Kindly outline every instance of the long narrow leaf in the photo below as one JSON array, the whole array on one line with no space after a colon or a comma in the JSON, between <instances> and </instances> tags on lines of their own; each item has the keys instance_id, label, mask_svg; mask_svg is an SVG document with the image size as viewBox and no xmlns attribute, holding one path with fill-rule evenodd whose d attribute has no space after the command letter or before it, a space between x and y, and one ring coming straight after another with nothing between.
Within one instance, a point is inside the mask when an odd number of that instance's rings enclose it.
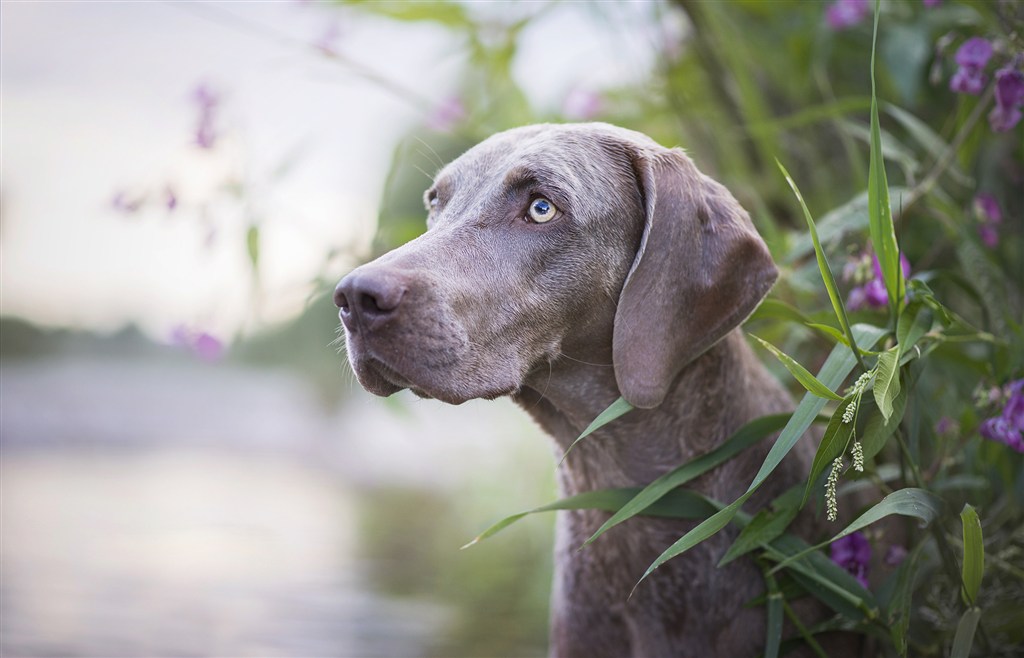
<instances>
[{"instance_id":1,"label":"long narrow leaf","mask_svg":"<svg viewBox=\"0 0 1024 658\"><path fill-rule=\"evenodd\" d=\"M887 516L895 514L918 518L926 525L936 518L942 508L940 498L925 490L916 488L906 488L894 492L865 512L840 532L830 539L814 546L808 547L804 553L815 551L874 523ZM777 571L805 555L798 554L788 558L774 567L771 572Z\"/></svg>"},{"instance_id":2,"label":"long narrow leaf","mask_svg":"<svg viewBox=\"0 0 1024 658\"><path fill-rule=\"evenodd\" d=\"M523 518L536 513L563 510L596 509L614 513L640 493L640 488L622 488L586 492L563 499L506 517L488 528L461 548L465 549L490 537ZM694 519L703 518L716 509L707 499L693 492L685 490L676 490L670 492L644 510L645 515L671 518Z\"/></svg>"},{"instance_id":3,"label":"long narrow leaf","mask_svg":"<svg viewBox=\"0 0 1024 658\"><path fill-rule=\"evenodd\" d=\"M824 405L826 400L810 394L806 394L777 440L745 493L732 503L714 514L684 535L658 557L648 568L640 580L645 579L666 561L683 553L716 533L725 526L775 469L809 427ZM856 364L853 354L846 346L835 346L816 377L828 387L838 387ZM885 334L885 330L871 325L858 325L852 329L858 342L870 348Z\"/></svg>"},{"instance_id":4,"label":"long narrow leaf","mask_svg":"<svg viewBox=\"0 0 1024 658\"><path fill-rule=\"evenodd\" d=\"M815 254L820 271L835 313L848 339L848 343L855 354L856 358L860 362L860 355L857 351L857 343L851 329L844 304L838 290L837 284L829 266L819 240L815 224L798 187L782 163L776 160L777 165L797 198L805 217L814 247Z\"/></svg>"},{"instance_id":5,"label":"long narrow leaf","mask_svg":"<svg viewBox=\"0 0 1024 658\"><path fill-rule=\"evenodd\" d=\"M782 535L799 511L797 501L800 495L800 484L788 490L774 500L770 509L764 509L758 512L747 524L716 566L721 567L746 554L760 547L770 543Z\"/></svg>"},{"instance_id":6,"label":"long narrow leaf","mask_svg":"<svg viewBox=\"0 0 1024 658\"><path fill-rule=\"evenodd\" d=\"M784 598L774 577L766 574L766 587L768 591L767 604L767 615L765 649L764 654L765 658L778 658L783 627L783 606Z\"/></svg>"},{"instance_id":7,"label":"long narrow leaf","mask_svg":"<svg viewBox=\"0 0 1024 658\"><path fill-rule=\"evenodd\" d=\"M977 602L977 598L984 572L984 550L981 523L977 513L971 505L965 504L960 516L962 523L964 552L962 569L963 593L966 601L969 605L973 605Z\"/></svg>"},{"instance_id":8,"label":"long narrow leaf","mask_svg":"<svg viewBox=\"0 0 1024 658\"><path fill-rule=\"evenodd\" d=\"M683 485L733 457L740 452L772 433L781 430L790 419L791 414L775 414L755 419L742 427L716 449L693 460L656 479L622 507L591 536L582 546L587 546L612 527L640 513L671 490Z\"/></svg>"},{"instance_id":9,"label":"long narrow leaf","mask_svg":"<svg viewBox=\"0 0 1024 658\"><path fill-rule=\"evenodd\" d=\"M950 656L952 658L967 658L970 656L974 635L981 616L981 610L978 608L969 608L963 615L957 627Z\"/></svg>"},{"instance_id":10,"label":"long narrow leaf","mask_svg":"<svg viewBox=\"0 0 1024 658\"><path fill-rule=\"evenodd\" d=\"M595 431L600 428L623 415L634 408L624 398L620 397L612 403L592 421L588 427L576 438L563 455L560 462L564 460L572 449L581 441Z\"/></svg>"},{"instance_id":11,"label":"long narrow leaf","mask_svg":"<svg viewBox=\"0 0 1024 658\"><path fill-rule=\"evenodd\" d=\"M876 0L871 60L871 96L870 123L871 139L868 180L869 228L872 245L879 262L882 274L892 307L896 310L901 302L905 287L890 205L889 192L883 158L875 79L875 57L879 20L878 0Z\"/></svg>"},{"instance_id":12,"label":"long narrow leaf","mask_svg":"<svg viewBox=\"0 0 1024 658\"><path fill-rule=\"evenodd\" d=\"M751 334L751 336L776 357L807 391L823 398L840 401L844 398L837 394L820 382L817 378L791 357L763 339Z\"/></svg>"}]
</instances>

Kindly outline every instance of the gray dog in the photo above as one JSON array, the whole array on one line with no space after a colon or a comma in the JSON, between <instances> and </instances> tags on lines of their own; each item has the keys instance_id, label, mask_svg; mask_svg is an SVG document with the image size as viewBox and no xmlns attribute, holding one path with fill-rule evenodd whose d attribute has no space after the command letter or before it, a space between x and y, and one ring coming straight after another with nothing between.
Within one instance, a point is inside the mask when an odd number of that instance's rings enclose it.
<instances>
[{"instance_id":1,"label":"gray dog","mask_svg":"<svg viewBox=\"0 0 1024 658\"><path fill-rule=\"evenodd\" d=\"M557 478L564 496L604 488L644 486L672 468L715 447L750 419L792 409L788 395L761 365L737 329L776 281L777 271L749 216L723 186L702 174L681 150L664 148L637 132L597 123L529 126L500 133L477 145L441 171L426 195L427 233L347 275L334 294L347 335L348 356L362 386L378 396L402 390L456 404L475 398L512 397L565 449L597 415L620 395L637 408L594 434L560 465ZM559 513L552 608L551 653L561 657L640 656L738 657L756 655L764 637L763 610L742 605L762 590L762 577L752 562L740 560L720 570L714 566L736 534L725 531L660 568L629 597L633 585L659 554L694 524L639 516L614 529L583 551L576 550L609 516L596 510ZM724 502L743 494L767 452L766 441L690 484L694 489ZM811 456L809 442L801 442L753 502L768 500L806 475Z\"/></svg>"}]
</instances>

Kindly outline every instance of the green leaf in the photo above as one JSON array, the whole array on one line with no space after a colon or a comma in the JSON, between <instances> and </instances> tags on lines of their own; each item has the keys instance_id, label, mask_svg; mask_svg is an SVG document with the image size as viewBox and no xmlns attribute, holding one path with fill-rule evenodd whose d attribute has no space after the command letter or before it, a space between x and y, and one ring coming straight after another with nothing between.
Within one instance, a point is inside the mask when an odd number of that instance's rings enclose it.
<instances>
[{"instance_id":1,"label":"green leaf","mask_svg":"<svg viewBox=\"0 0 1024 658\"><path fill-rule=\"evenodd\" d=\"M685 484L728 460L750 446L772 433L781 430L791 418L791 414L776 414L762 417L747 423L716 449L698 457L658 478L638 493L636 497L623 506L590 537L582 546L587 546L609 529L645 510L649 506L670 491Z\"/></svg>"},{"instance_id":2,"label":"green leaf","mask_svg":"<svg viewBox=\"0 0 1024 658\"><path fill-rule=\"evenodd\" d=\"M962 569L963 591L965 602L969 605L973 605L977 602L977 598L984 572L984 550L981 524L977 513L971 505L965 504L960 516L962 523L964 552Z\"/></svg>"},{"instance_id":3,"label":"green leaf","mask_svg":"<svg viewBox=\"0 0 1024 658\"><path fill-rule=\"evenodd\" d=\"M817 235L824 248L840 244L847 235L858 233L868 228L868 196L865 190L842 205L827 212L815 222ZM798 235L794 240L791 247L784 260L785 264L793 264L814 252L814 245L810 233ZM909 194L909 188L897 187L890 187L890 195L897 196Z\"/></svg>"},{"instance_id":4,"label":"green leaf","mask_svg":"<svg viewBox=\"0 0 1024 658\"><path fill-rule=\"evenodd\" d=\"M620 397L611 404L593 420L587 428L576 438L563 455L560 462L564 460L572 449L582 440L598 429L625 414L634 408L624 398Z\"/></svg>"},{"instance_id":5,"label":"green leaf","mask_svg":"<svg viewBox=\"0 0 1024 658\"><path fill-rule=\"evenodd\" d=\"M875 55L880 11L876 0L871 59L871 72L872 100L870 112L870 124L871 138L868 183L868 205L869 229L872 245L879 262L883 277L892 307L898 308L906 288L899 260L899 253L891 211L888 186L883 158L875 79Z\"/></svg>"},{"instance_id":6,"label":"green leaf","mask_svg":"<svg viewBox=\"0 0 1024 658\"><path fill-rule=\"evenodd\" d=\"M909 352L918 341L931 329L934 319L934 312L923 302L914 302L905 309L900 315L897 326L897 339L901 352L905 354Z\"/></svg>"},{"instance_id":7,"label":"green leaf","mask_svg":"<svg viewBox=\"0 0 1024 658\"><path fill-rule=\"evenodd\" d=\"M844 423L842 419L847 407L855 401L852 395L843 400L834 411L814 457L803 496L800 505L801 509L806 504L819 477L826 467L830 465L835 459L844 453L855 428L855 422Z\"/></svg>"},{"instance_id":8,"label":"green leaf","mask_svg":"<svg viewBox=\"0 0 1024 658\"><path fill-rule=\"evenodd\" d=\"M765 580L768 591L767 606L766 637L764 654L765 658L778 658L783 628L783 606L784 598L778 587L775 577L768 575Z\"/></svg>"},{"instance_id":9,"label":"green leaf","mask_svg":"<svg viewBox=\"0 0 1024 658\"><path fill-rule=\"evenodd\" d=\"M893 402L900 391L899 370L898 366L901 346L897 345L878 356L877 369L873 390L874 398L879 410L887 421L893 414Z\"/></svg>"},{"instance_id":10,"label":"green leaf","mask_svg":"<svg viewBox=\"0 0 1024 658\"><path fill-rule=\"evenodd\" d=\"M835 393L823 384L800 364L792 358L774 346L760 338L751 334L751 337L758 341L761 345L770 351L808 391L820 397L835 400L843 400L842 396Z\"/></svg>"},{"instance_id":11,"label":"green leaf","mask_svg":"<svg viewBox=\"0 0 1024 658\"><path fill-rule=\"evenodd\" d=\"M899 655L906 656L907 652L907 633L910 621L910 608L913 596L913 591L922 544L918 544L910 553L899 567L895 575L895 585L894 590L886 608L886 615L892 640Z\"/></svg>"},{"instance_id":12,"label":"green leaf","mask_svg":"<svg viewBox=\"0 0 1024 658\"><path fill-rule=\"evenodd\" d=\"M772 503L772 509L761 509L744 528L717 565L719 568L752 551L771 542L782 535L799 511L798 500L801 487L797 485L781 495Z\"/></svg>"},{"instance_id":13,"label":"green leaf","mask_svg":"<svg viewBox=\"0 0 1024 658\"><path fill-rule=\"evenodd\" d=\"M887 516L895 514L918 518L926 525L936 518L941 509L941 499L926 490L915 488L906 488L895 491L861 515L844 529L829 540L807 548L804 553L814 552ZM777 571L804 556L801 552L788 558L774 567L771 572Z\"/></svg>"},{"instance_id":14,"label":"green leaf","mask_svg":"<svg viewBox=\"0 0 1024 658\"><path fill-rule=\"evenodd\" d=\"M766 549L765 554L775 561L783 561L790 557L798 554L803 555L788 565L789 573L804 589L843 616L856 620L866 617L873 618L877 616L877 603L872 594L861 585L853 576L833 562L821 552L807 552L807 544L794 536L786 534L776 540Z\"/></svg>"},{"instance_id":15,"label":"green leaf","mask_svg":"<svg viewBox=\"0 0 1024 658\"><path fill-rule=\"evenodd\" d=\"M981 609L973 607L965 611L958 624L954 638L950 658L969 658L972 647L974 635L981 616Z\"/></svg>"},{"instance_id":16,"label":"green leaf","mask_svg":"<svg viewBox=\"0 0 1024 658\"><path fill-rule=\"evenodd\" d=\"M861 438L864 459L866 462L879 453L902 421L906 407L908 392L904 388L893 401L892 412L887 420L877 409L869 417Z\"/></svg>"},{"instance_id":17,"label":"green leaf","mask_svg":"<svg viewBox=\"0 0 1024 658\"><path fill-rule=\"evenodd\" d=\"M794 322L800 324L808 324L812 321L805 315L793 306L780 300L772 298L766 298L751 315L748 319L747 323L762 320L773 319Z\"/></svg>"},{"instance_id":18,"label":"green leaf","mask_svg":"<svg viewBox=\"0 0 1024 658\"><path fill-rule=\"evenodd\" d=\"M260 252L259 248L260 234L258 226L253 225L248 228L246 239L247 251L251 265L254 270L258 268Z\"/></svg>"},{"instance_id":19,"label":"green leaf","mask_svg":"<svg viewBox=\"0 0 1024 658\"><path fill-rule=\"evenodd\" d=\"M623 488L586 492L508 516L488 528L462 547L464 549L492 536L525 517L536 513L563 510L594 509L615 512L631 500L640 492L640 488ZM644 510L644 515L649 516L689 519L703 518L716 509L706 498L688 490L677 490L670 492L661 499Z\"/></svg>"},{"instance_id":20,"label":"green leaf","mask_svg":"<svg viewBox=\"0 0 1024 658\"><path fill-rule=\"evenodd\" d=\"M842 299L839 293L838 288L821 246L813 219L796 184L781 162L776 160L777 164L798 200L804 214L813 243L818 266L834 310L848 340L848 344L854 352L858 363L861 355L857 352L857 343L853 335Z\"/></svg>"},{"instance_id":21,"label":"green leaf","mask_svg":"<svg viewBox=\"0 0 1024 658\"><path fill-rule=\"evenodd\" d=\"M721 530L732 518L775 469L812 423L826 401L809 393L804 396L790 420L780 434L755 477L744 494L732 503L709 517L688 532L660 555L648 568L640 580L644 579L665 562L685 552ZM854 367L855 359L852 352L844 346L835 346L816 377L825 385L831 387L839 386ZM857 342L870 348L886 333L884 329L870 325L856 325L852 330L857 337Z\"/></svg>"}]
</instances>

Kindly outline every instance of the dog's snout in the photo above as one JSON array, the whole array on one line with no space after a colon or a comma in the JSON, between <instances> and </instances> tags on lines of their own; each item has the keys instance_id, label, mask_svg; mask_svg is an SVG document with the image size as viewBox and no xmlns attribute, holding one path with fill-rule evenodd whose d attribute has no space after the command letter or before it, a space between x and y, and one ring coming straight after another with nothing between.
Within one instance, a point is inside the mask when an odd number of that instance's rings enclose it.
<instances>
[{"instance_id":1,"label":"dog's snout","mask_svg":"<svg viewBox=\"0 0 1024 658\"><path fill-rule=\"evenodd\" d=\"M407 289L401 277L385 271L373 272L361 272L357 270L341 280L334 292L334 300L340 311L340 315L346 327L353 331L361 329L374 330L393 316L399 307Z\"/></svg>"}]
</instances>

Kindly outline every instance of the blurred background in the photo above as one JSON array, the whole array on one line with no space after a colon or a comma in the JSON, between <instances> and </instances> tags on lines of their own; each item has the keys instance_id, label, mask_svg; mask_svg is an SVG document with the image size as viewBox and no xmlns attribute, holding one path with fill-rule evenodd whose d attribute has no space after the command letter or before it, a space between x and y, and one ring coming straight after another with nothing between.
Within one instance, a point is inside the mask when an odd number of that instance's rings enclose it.
<instances>
[{"instance_id":1,"label":"blurred background","mask_svg":"<svg viewBox=\"0 0 1024 658\"><path fill-rule=\"evenodd\" d=\"M380 400L361 391L340 352L332 286L348 270L424 230L421 194L442 164L493 132L530 122L605 120L646 132L664 144L685 146L703 170L726 183L753 215L788 277L775 294L793 303L811 295L817 271L792 229L803 221L774 167L775 156L786 162L815 210L850 202L865 186L870 14L838 14L834 8L863 3L749 2L260 2L12 3L0 4L1 129L0 472L2 495L0 654L7 656L285 655L290 656L529 656L546 654L552 517L533 518L470 550L457 549L496 519L554 499L552 450L537 428L507 400L449 407L403 394ZM972 101L953 98L945 82L955 65L940 38L991 20L1001 3L906 2L882 3L892 23L881 39L881 95L942 126L942 112L963 117ZM890 112L882 123L896 136L888 153L891 184L913 187L942 141ZM1009 216L1019 217L1019 170L1005 170L1010 140L977 140L972 148L990 153L988 170L953 173L1002 196ZM842 260L845 214L822 232ZM907 248L934 262L926 236Z\"/></svg>"}]
</instances>

